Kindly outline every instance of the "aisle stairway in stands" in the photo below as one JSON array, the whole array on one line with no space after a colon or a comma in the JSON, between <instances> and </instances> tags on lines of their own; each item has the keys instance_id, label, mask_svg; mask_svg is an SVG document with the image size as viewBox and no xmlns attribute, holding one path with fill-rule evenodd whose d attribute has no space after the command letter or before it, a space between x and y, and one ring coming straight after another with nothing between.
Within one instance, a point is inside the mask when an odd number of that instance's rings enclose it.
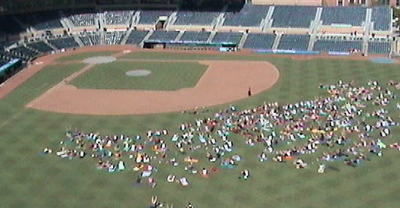
<instances>
[{"instance_id":1,"label":"aisle stairway in stands","mask_svg":"<svg viewBox=\"0 0 400 208\"><path fill-rule=\"evenodd\" d=\"M372 9L368 8L366 11L366 16L364 24L364 29L363 42L363 46L362 53L367 54L368 54L368 43L371 32L371 28L372 24L371 21L372 13Z\"/></svg>"},{"instance_id":2,"label":"aisle stairway in stands","mask_svg":"<svg viewBox=\"0 0 400 208\"><path fill-rule=\"evenodd\" d=\"M132 28L138 25L138 23L140 19L140 11L136 11L133 16L132 18L132 22L131 27Z\"/></svg>"},{"instance_id":3,"label":"aisle stairway in stands","mask_svg":"<svg viewBox=\"0 0 400 208\"><path fill-rule=\"evenodd\" d=\"M247 39L248 35L248 33L243 33L243 35L238 45L239 48L243 48L244 45Z\"/></svg>"},{"instance_id":4,"label":"aisle stairway in stands","mask_svg":"<svg viewBox=\"0 0 400 208\"><path fill-rule=\"evenodd\" d=\"M207 43L211 43L215 36L217 32L216 31L212 31L208 39L207 38Z\"/></svg>"},{"instance_id":5,"label":"aisle stairway in stands","mask_svg":"<svg viewBox=\"0 0 400 208\"><path fill-rule=\"evenodd\" d=\"M77 42L80 47L83 47L84 45L80 38L79 39L79 35L76 34L72 36L76 42Z\"/></svg>"},{"instance_id":6,"label":"aisle stairway in stands","mask_svg":"<svg viewBox=\"0 0 400 208\"><path fill-rule=\"evenodd\" d=\"M308 51L312 51L314 47L314 44L316 40L316 36L318 32L319 27L322 25L321 18L323 8L321 7L319 7L316 12L315 18L312 22L310 28L310 39L308 47Z\"/></svg>"},{"instance_id":7,"label":"aisle stairway in stands","mask_svg":"<svg viewBox=\"0 0 400 208\"><path fill-rule=\"evenodd\" d=\"M130 35L133 30L131 29L129 29L123 38L121 42L122 45L125 45Z\"/></svg>"},{"instance_id":8,"label":"aisle stairway in stands","mask_svg":"<svg viewBox=\"0 0 400 208\"><path fill-rule=\"evenodd\" d=\"M186 31L180 31L178 35L177 36L174 41L180 41L181 38L185 32Z\"/></svg>"},{"instance_id":9,"label":"aisle stairway in stands","mask_svg":"<svg viewBox=\"0 0 400 208\"><path fill-rule=\"evenodd\" d=\"M276 50L278 47L280 42L281 36L282 38L282 33L278 33L280 34L277 34L273 45L272 48L274 50Z\"/></svg>"},{"instance_id":10,"label":"aisle stairway in stands","mask_svg":"<svg viewBox=\"0 0 400 208\"><path fill-rule=\"evenodd\" d=\"M263 32L266 32L266 30L271 28L272 24L272 16L274 12L275 6L270 6L269 8L266 16L265 19L262 20L261 27Z\"/></svg>"},{"instance_id":11,"label":"aisle stairway in stands","mask_svg":"<svg viewBox=\"0 0 400 208\"><path fill-rule=\"evenodd\" d=\"M140 47L143 47L143 43L147 40L153 35L154 31L155 30L150 30L139 44Z\"/></svg>"}]
</instances>

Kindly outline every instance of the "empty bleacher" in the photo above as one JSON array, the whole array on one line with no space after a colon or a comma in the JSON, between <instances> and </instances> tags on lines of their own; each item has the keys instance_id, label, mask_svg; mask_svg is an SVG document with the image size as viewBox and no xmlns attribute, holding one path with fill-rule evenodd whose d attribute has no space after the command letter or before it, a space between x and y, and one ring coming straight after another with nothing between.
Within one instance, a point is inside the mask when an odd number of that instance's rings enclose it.
<instances>
[{"instance_id":1,"label":"empty bleacher","mask_svg":"<svg viewBox=\"0 0 400 208\"><path fill-rule=\"evenodd\" d=\"M154 32L149 38L150 41L162 41L160 42L169 41L174 41L177 36L180 33L177 31L154 31Z\"/></svg>"},{"instance_id":2,"label":"empty bleacher","mask_svg":"<svg viewBox=\"0 0 400 208\"><path fill-rule=\"evenodd\" d=\"M53 49L48 45L44 42L42 41L38 41L40 42L31 43L27 44L27 46L36 50L42 53L47 53L53 51Z\"/></svg>"},{"instance_id":3,"label":"empty bleacher","mask_svg":"<svg viewBox=\"0 0 400 208\"><path fill-rule=\"evenodd\" d=\"M287 34L283 34L280 40L278 47L278 49L287 50L299 50L306 51L308 48L310 37L309 35L288 34Z\"/></svg>"},{"instance_id":4,"label":"empty bleacher","mask_svg":"<svg viewBox=\"0 0 400 208\"><path fill-rule=\"evenodd\" d=\"M211 25L215 18L216 19L218 17L219 13L217 12L191 12L181 11L177 13L177 18L175 22L173 23L176 25Z\"/></svg>"},{"instance_id":5,"label":"empty bleacher","mask_svg":"<svg viewBox=\"0 0 400 208\"><path fill-rule=\"evenodd\" d=\"M139 44L145 37L148 33L148 31L132 31L129 35L127 39L126 44Z\"/></svg>"},{"instance_id":6,"label":"empty bleacher","mask_svg":"<svg viewBox=\"0 0 400 208\"><path fill-rule=\"evenodd\" d=\"M39 13L29 13L20 15L16 15L15 18L19 20L20 22L28 27L30 26L34 28L36 30L49 30L63 27L60 21L60 16L58 12L43 12Z\"/></svg>"},{"instance_id":7,"label":"empty bleacher","mask_svg":"<svg viewBox=\"0 0 400 208\"><path fill-rule=\"evenodd\" d=\"M217 32L212 41L214 43L234 43L238 44L239 43L241 39L243 34L242 33L232 32L231 33L225 32Z\"/></svg>"},{"instance_id":8,"label":"empty bleacher","mask_svg":"<svg viewBox=\"0 0 400 208\"><path fill-rule=\"evenodd\" d=\"M389 54L391 51L391 44L390 42L372 41L368 43L368 53L373 54Z\"/></svg>"},{"instance_id":9,"label":"empty bleacher","mask_svg":"<svg viewBox=\"0 0 400 208\"><path fill-rule=\"evenodd\" d=\"M99 45L101 40L100 34L93 33L95 34L84 34L79 37L83 44L87 46Z\"/></svg>"},{"instance_id":10,"label":"empty bleacher","mask_svg":"<svg viewBox=\"0 0 400 208\"><path fill-rule=\"evenodd\" d=\"M73 26L81 27L88 26L92 26L96 25L95 20L98 14L92 11L81 11L79 12L67 12L67 16L70 21L75 25Z\"/></svg>"},{"instance_id":11,"label":"empty bleacher","mask_svg":"<svg viewBox=\"0 0 400 208\"><path fill-rule=\"evenodd\" d=\"M152 10L148 11L146 10L142 10L140 14L140 18L138 24L155 24L158 20L160 16L167 16L171 15L172 11L160 10Z\"/></svg>"},{"instance_id":12,"label":"empty bleacher","mask_svg":"<svg viewBox=\"0 0 400 208\"><path fill-rule=\"evenodd\" d=\"M275 8L272 17L273 20L272 27L295 28L306 28L310 27L311 21L315 19L316 11L317 11L317 7L305 6L275 6Z\"/></svg>"},{"instance_id":13,"label":"empty bleacher","mask_svg":"<svg viewBox=\"0 0 400 208\"><path fill-rule=\"evenodd\" d=\"M374 7L372 8L372 12L371 21L374 22L374 30L381 31L388 31L390 28L391 21L392 19L391 15L391 11L390 7L386 6L381 6L383 7Z\"/></svg>"},{"instance_id":14,"label":"empty bleacher","mask_svg":"<svg viewBox=\"0 0 400 208\"><path fill-rule=\"evenodd\" d=\"M15 55L13 55L5 51L1 48L0 49L0 66L1 66L7 63L13 59L18 57L15 57Z\"/></svg>"},{"instance_id":15,"label":"empty bleacher","mask_svg":"<svg viewBox=\"0 0 400 208\"><path fill-rule=\"evenodd\" d=\"M61 38L48 40L49 43L55 47L59 49L63 49L79 47L78 43L77 43L73 37L65 37Z\"/></svg>"},{"instance_id":16,"label":"empty bleacher","mask_svg":"<svg viewBox=\"0 0 400 208\"><path fill-rule=\"evenodd\" d=\"M256 27L260 26L261 22L266 16L269 9L269 6L258 5L254 5L246 4L240 12L229 12L225 13L225 20L223 24L225 26L237 26L252 27Z\"/></svg>"},{"instance_id":17,"label":"empty bleacher","mask_svg":"<svg viewBox=\"0 0 400 208\"><path fill-rule=\"evenodd\" d=\"M347 52L351 51L355 49L359 51L363 50L362 49L362 41L339 40L317 40L314 44L314 51L336 52Z\"/></svg>"},{"instance_id":18,"label":"empty bleacher","mask_svg":"<svg viewBox=\"0 0 400 208\"><path fill-rule=\"evenodd\" d=\"M321 19L323 21L323 25L339 24L343 24L355 26L361 26L364 21L365 21L366 13L366 8L364 7L354 7L348 6L350 7L323 7L323 9Z\"/></svg>"},{"instance_id":19,"label":"empty bleacher","mask_svg":"<svg viewBox=\"0 0 400 208\"><path fill-rule=\"evenodd\" d=\"M39 54L38 52L32 50L27 48L28 47L23 46L19 46L19 47L14 48L10 50L10 53L15 55L16 56L25 60L27 60L31 59Z\"/></svg>"},{"instance_id":20,"label":"empty bleacher","mask_svg":"<svg viewBox=\"0 0 400 208\"><path fill-rule=\"evenodd\" d=\"M107 32L104 37L104 44L107 45L116 45L121 43L123 36L124 38L125 32L119 31L121 32Z\"/></svg>"},{"instance_id":21,"label":"empty bleacher","mask_svg":"<svg viewBox=\"0 0 400 208\"><path fill-rule=\"evenodd\" d=\"M276 36L275 34L249 34L243 47L249 49L272 49Z\"/></svg>"},{"instance_id":22,"label":"empty bleacher","mask_svg":"<svg viewBox=\"0 0 400 208\"><path fill-rule=\"evenodd\" d=\"M134 11L128 10L124 10L126 11L105 11L104 13L105 21L106 25L125 25L129 24L132 18Z\"/></svg>"},{"instance_id":23,"label":"empty bleacher","mask_svg":"<svg viewBox=\"0 0 400 208\"><path fill-rule=\"evenodd\" d=\"M186 31L183 35L180 40L183 41L193 41L206 42L209 37L211 33L212 32L200 32L190 31Z\"/></svg>"}]
</instances>

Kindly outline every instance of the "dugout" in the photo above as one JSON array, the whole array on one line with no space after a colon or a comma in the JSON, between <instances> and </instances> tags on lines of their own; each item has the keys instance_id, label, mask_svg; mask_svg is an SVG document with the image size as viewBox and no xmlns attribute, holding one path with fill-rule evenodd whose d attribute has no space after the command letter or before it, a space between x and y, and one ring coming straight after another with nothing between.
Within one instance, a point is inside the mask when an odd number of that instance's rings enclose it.
<instances>
[{"instance_id":1,"label":"dugout","mask_svg":"<svg viewBox=\"0 0 400 208\"><path fill-rule=\"evenodd\" d=\"M181 50L210 50L229 51L237 51L238 49L238 44L229 42L213 43L202 42L194 41L145 41L143 45L143 48L151 49L156 48L172 49Z\"/></svg>"},{"instance_id":2,"label":"dugout","mask_svg":"<svg viewBox=\"0 0 400 208\"><path fill-rule=\"evenodd\" d=\"M0 84L4 82L15 74L22 69L22 61L19 59L12 59L12 60L0 67Z\"/></svg>"}]
</instances>

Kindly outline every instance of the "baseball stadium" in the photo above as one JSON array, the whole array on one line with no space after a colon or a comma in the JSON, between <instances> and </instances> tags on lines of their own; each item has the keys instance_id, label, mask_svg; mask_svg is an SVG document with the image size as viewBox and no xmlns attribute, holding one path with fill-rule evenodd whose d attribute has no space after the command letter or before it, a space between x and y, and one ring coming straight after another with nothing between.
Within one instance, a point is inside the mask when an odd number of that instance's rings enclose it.
<instances>
[{"instance_id":1,"label":"baseball stadium","mask_svg":"<svg viewBox=\"0 0 400 208\"><path fill-rule=\"evenodd\" d=\"M0 164L0 207L11 208L238 208L400 208L400 82L399 1L347 0L55 0L2 0L0 6Z\"/></svg>"}]
</instances>

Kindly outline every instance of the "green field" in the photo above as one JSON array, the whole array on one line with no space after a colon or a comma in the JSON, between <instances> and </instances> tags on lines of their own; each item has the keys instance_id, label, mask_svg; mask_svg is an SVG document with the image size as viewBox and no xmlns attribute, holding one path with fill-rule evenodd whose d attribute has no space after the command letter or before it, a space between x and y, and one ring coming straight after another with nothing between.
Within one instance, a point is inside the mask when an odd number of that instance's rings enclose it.
<instances>
[{"instance_id":1,"label":"green field","mask_svg":"<svg viewBox=\"0 0 400 208\"><path fill-rule=\"evenodd\" d=\"M69 208L73 207L90 208L136 208L149 207L151 195L157 195L162 202L173 203L175 208L184 207L189 200L198 208L238 208L246 207L263 208L267 207L282 208L366 208L398 208L400 203L400 159L400 152L393 149L385 149L382 158L376 157L355 169L340 162L331 164L333 171L328 171L324 174L317 174L316 166L303 170L296 170L291 163L283 164L272 162L260 163L256 156L261 151L262 147L249 148L240 137L234 135L235 151L244 158L237 168L230 170L221 169L218 174L208 179L187 173L183 169L160 165L155 176L158 180L158 185L153 189L147 186L135 187L136 172L130 171L112 174L97 170L94 165L95 161L90 158L71 160L61 159L53 155L44 156L38 153L45 147L56 149L60 141L64 138L66 128L80 129L85 132L99 132L106 134L144 135L148 129L170 129L170 134L178 131L179 124L212 115L219 110L227 108L228 104L211 108L209 113L197 115L173 113L144 116L85 116L48 113L24 108L24 105L60 81L65 77L82 68L83 64L47 67L21 86L17 90L0 101L0 197L1 207L32 207ZM391 80L400 81L399 65L386 65L374 64L368 61L333 60L323 59L304 61L258 55L241 56L233 55L200 55L176 53L161 53L139 52L127 55L123 58L142 59L172 59L176 60L227 59L243 59L269 61L279 69L281 77L272 89L233 104L239 109L255 107L265 102L276 102L284 103L312 99L318 96L326 96L326 93L318 88L319 83L332 84L341 79L345 81L354 80L361 85L372 79L385 83ZM193 185L185 188L175 184L168 184L164 179L168 174L185 175ZM238 180L238 174L244 167L252 171L252 178L246 181ZM388 139L387 143L395 140L400 133L400 127L395 127L392 131L393 137ZM400 113L395 109L392 118L398 122ZM397 102L392 102L390 107L394 109ZM178 154L177 159L183 159Z\"/></svg>"},{"instance_id":2,"label":"green field","mask_svg":"<svg viewBox=\"0 0 400 208\"><path fill-rule=\"evenodd\" d=\"M81 60L92 57L97 56L109 56L113 54L114 54L118 53L114 51L99 51L101 52L96 52L80 53L68 56L64 56L57 59L58 62L74 61Z\"/></svg>"},{"instance_id":3,"label":"green field","mask_svg":"<svg viewBox=\"0 0 400 208\"><path fill-rule=\"evenodd\" d=\"M193 62L188 63L178 62L130 62L119 61L111 63L97 65L71 82L71 84L78 88L93 89L126 89L147 90L170 91L194 87L203 74L206 70L208 66ZM130 77L124 74L128 71L136 69L145 69L151 71L151 75L140 77Z\"/></svg>"}]
</instances>

